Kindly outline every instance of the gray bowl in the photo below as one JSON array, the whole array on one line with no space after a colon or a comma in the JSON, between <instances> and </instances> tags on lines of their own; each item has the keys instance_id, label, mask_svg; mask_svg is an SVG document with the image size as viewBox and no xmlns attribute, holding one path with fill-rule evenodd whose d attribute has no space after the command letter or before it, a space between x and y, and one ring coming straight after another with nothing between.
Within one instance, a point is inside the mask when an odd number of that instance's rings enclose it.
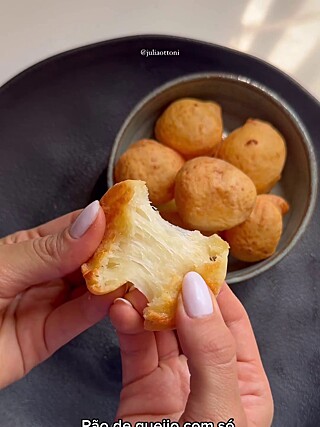
<instances>
[{"instance_id":1,"label":"gray bowl","mask_svg":"<svg viewBox=\"0 0 320 427\"><path fill-rule=\"evenodd\" d=\"M249 118L256 118L271 122L283 135L287 144L287 159L281 180L271 192L283 196L290 204L291 208L289 212L284 218L284 230L276 252L272 257L257 263L245 263L229 257L227 281L231 283L241 282L258 275L276 264L291 250L301 236L310 220L315 204L317 192L317 166L314 151L308 134L303 124L291 107L276 94L261 84L241 76L219 73L207 73L185 76L170 82L153 91L135 107L122 126L116 138L109 161L108 170L108 186L114 185L113 171L115 163L128 146L139 139L153 137L153 131L156 120L170 103L180 98L191 97L206 100L213 100L220 104L222 108L225 135L243 124Z\"/></svg>"}]
</instances>

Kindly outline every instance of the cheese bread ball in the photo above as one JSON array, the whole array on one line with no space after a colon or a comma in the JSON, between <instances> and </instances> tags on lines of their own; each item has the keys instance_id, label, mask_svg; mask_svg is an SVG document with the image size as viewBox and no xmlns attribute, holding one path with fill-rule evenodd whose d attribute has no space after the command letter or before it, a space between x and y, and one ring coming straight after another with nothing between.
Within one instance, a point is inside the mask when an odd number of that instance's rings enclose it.
<instances>
[{"instance_id":1,"label":"cheese bread ball","mask_svg":"<svg viewBox=\"0 0 320 427\"><path fill-rule=\"evenodd\" d=\"M284 215L288 212L290 208L289 204L285 199L280 196L273 194L262 194L264 195L260 195L260 199L263 199L272 202L275 206L279 208L279 209L283 216Z\"/></svg>"},{"instance_id":2,"label":"cheese bread ball","mask_svg":"<svg viewBox=\"0 0 320 427\"><path fill-rule=\"evenodd\" d=\"M216 149L222 138L223 125L222 121L221 108L219 105L213 102L202 101L195 99L184 98L173 102L164 112L157 121L155 128L155 135L157 140L179 152L187 158L214 154Z\"/></svg>"},{"instance_id":3,"label":"cheese bread ball","mask_svg":"<svg viewBox=\"0 0 320 427\"><path fill-rule=\"evenodd\" d=\"M282 214L278 204L274 204L274 200L263 195L258 195L255 206L251 214L247 220L235 227L225 231L224 236L230 246L231 254L236 258L242 261L249 262L256 262L267 258L274 254L280 240L283 228Z\"/></svg>"},{"instance_id":4,"label":"cheese bread ball","mask_svg":"<svg viewBox=\"0 0 320 427\"><path fill-rule=\"evenodd\" d=\"M250 177L255 184L258 194L269 192L280 178L286 159L286 146L285 141L281 134L270 124L261 120L249 119L243 126L233 131L224 141L219 149L218 157L232 164L240 169Z\"/></svg>"},{"instance_id":5,"label":"cheese bread ball","mask_svg":"<svg viewBox=\"0 0 320 427\"><path fill-rule=\"evenodd\" d=\"M128 179L145 181L148 187L150 200L155 204L160 204L168 202L173 198L175 178L177 173L186 161L181 155L170 148L150 139L143 139L133 144L119 159L115 167L115 181L120 182Z\"/></svg>"},{"instance_id":6,"label":"cheese bread ball","mask_svg":"<svg viewBox=\"0 0 320 427\"><path fill-rule=\"evenodd\" d=\"M232 165L222 160L209 157L199 157L194 159L187 161L177 175L175 189L175 199L179 214L184 222L189 226L204 232L208 231L211 232L221 231L232 227L246 220L249 216L255 203L256 195L256 189L251 179L238 169Z\"/></svg>"}]
</instances>

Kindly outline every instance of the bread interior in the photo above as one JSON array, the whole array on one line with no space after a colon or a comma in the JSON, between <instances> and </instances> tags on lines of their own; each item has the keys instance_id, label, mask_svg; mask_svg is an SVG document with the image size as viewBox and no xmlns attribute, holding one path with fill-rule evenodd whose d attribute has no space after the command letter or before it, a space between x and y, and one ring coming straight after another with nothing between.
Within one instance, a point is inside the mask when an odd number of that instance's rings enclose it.
<instances>
[{"instance_id":1,"label":"bread interior","mask_svg":"<svg viewBox=\"0 0 320 427\"><path fill-rule=\"evenodd\" d=\"M151 301L156 305L158 297L163 299L165 291L171 293L168 285L172 280L181 281L186 272L197 269L199 265L215 263L218 257L222 258L225 271L228 249L227 244L218 236L205 237L198 231L188 231L173 225L163 219L155 208L149 202L147 188L143 182L137 180L134 184L134 190L125 210L121 214L120 231L103 258L99 270L99 286L106 287L105 292L109 292L128 282L132 283ZM173 293L177 290L172 288Z\"/></svg>"}]
</instances>

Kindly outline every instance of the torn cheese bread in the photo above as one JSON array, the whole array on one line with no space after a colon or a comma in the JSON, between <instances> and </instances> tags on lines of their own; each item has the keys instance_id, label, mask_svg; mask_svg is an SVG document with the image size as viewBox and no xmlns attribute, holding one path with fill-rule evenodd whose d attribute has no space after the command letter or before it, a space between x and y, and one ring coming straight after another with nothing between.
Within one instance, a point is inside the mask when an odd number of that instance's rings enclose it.
<instances>
[{"instance_id":1,"label":"torn cheese bread","mask_svg":"<svg viewBox=\"0 0 320 427\"><path fill-rule=\"evenodd\" d=\"M216 234L209 237L204 236L198 231L189 231L173 225L163 219L157 210L151 206L146 185L143 181L133 180L126 180L115 185L107 191L100 202L105 214L106 222L106 229L102 242L90 260L82 265L82 272L89 290L94 294L105 294L113 291L129 281L147 297L148 304L144 311L145 329L152 330L174 329L175 325L175 315L178 298L181 288L184 275L191 270L200 274L214 294L218 294L226 275L229 245Z\"/></svg>"}]
</instances>

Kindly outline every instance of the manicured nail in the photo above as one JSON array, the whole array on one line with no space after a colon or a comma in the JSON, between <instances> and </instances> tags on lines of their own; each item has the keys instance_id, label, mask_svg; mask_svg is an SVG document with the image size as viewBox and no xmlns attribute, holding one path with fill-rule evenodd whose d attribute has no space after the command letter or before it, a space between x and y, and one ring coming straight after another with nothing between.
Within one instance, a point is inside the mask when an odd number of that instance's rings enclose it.
<instances>
[{"instance_id":1,"label":"manicured nail","mask_svg":"<svg viewBox=\"0 0 320 427\"><path fill-rule=\"evenodd\" d=\"M127 300L123 298L117 298L114 300L114 304L119 303L123 303L131 307L132 307L132 304Z\"/></svg>"},{"instance_id":2,"label":"manicured nail","mask_svg":"<svg viewBox=\"0 0 320 427\"><path fill-rule=\"evenodd\" d=\"M209 315L213 313L213 306L210 293L207 284L199 274L195 272L190 272L185 275L183 280L182 289L183 301L185 310L189 317L195 318Z\"/></svg>"},{"instance_id":3,"label":"manicured nail","mask_svg":"<svg viewBox=\"0 0 320 427\"><path fill-rule=\"evenodd\" d=\"M94 222L96 220L99 210L100 205L98 199L87 206L81 213L77 218L71 227L70 232L71 237L75 239L82 237Z\"/></svg>"}]
</instances>

